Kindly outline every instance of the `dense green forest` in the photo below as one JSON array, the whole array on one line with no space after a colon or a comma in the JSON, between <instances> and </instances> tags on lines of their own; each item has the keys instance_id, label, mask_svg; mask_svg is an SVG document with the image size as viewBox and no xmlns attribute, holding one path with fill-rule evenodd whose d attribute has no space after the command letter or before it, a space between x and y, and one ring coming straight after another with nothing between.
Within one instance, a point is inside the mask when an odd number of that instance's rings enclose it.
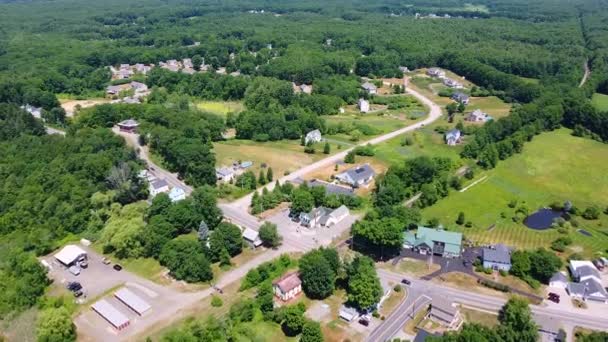
<instances>
[{"instance_id":1,"label":"dense green forest","mask_svg":"<svg viewBox=\"0 0 608 342\"><path fill-rule=\"evenodd\" d=\"M564 125L574 129L575 134L608 142L608 113L592 108L589 98L596 92L608 94L608 1L602 0L583 1L465 0L294 1L290 0L166 1L0 0L0 291L0 317L36 304L49 283L34 256L48 253L75 235L103 241L108 250L115 251L122 246L100 232L112 217L112 208L119 204L124 209L147 196L145 185L135 176L142 167L136 153L107 129L122 119L135 118L141 121L142 141L172 169L195 187L215 184L213 142L221 139L225 128L236 128L236 137L258 141L294 139L313 129L332 130L322 116L336 114L341 106L357 102L361 77L401 77L400 65L412 68L438 66L454 71L509 102L518 103L511 115L481 127L461 154L488 169L517 152L538 133ZM148 63L184 58L201 59L213 69L226 68L227 74L239 70L241 76L221 75L213 72L190 75L154 68L143 81L153 90L144 105L103 105L81 111L77 119L67 120L67 136L45 135L43 124L18 108L28 103L49 112L59 106L58 98L102 97L111 81L110 65ZM377 223L389 239L399 224L416 222L420 214L395 205L416 191L424 192L423 202L429 205L447 193L451 165L440 159L418 159L391 168L378 189L373 211L356 228L359 236L374 245L370 228ZM218 226L213 214L197 212L190 201L158 211L141 220L154 231L144 239L137 235L137 254L158 258L164 265L178 265L196 242L178 236L196 229L203 217L211 230ZM198 111L188 104L194 99L242 100L246 108L240 115L223 118ZM208 264L240 251L213 248L198 252L198 263L205 272L190 274L177 269L172 272L182 279L210 279ZM314 85L312 95L293 94L291 82ZM231 227L223 227L216 235L216 246L231 239ZM592 72L588 81L578 89L586 60ZM426 16L432 13L450 18L417 20L415 13ZM112 179L117 170L128 177ZM188 220L176 222L185 212ZM421 178L412 182L411 175Z\"/></svg>"}]
</instances>

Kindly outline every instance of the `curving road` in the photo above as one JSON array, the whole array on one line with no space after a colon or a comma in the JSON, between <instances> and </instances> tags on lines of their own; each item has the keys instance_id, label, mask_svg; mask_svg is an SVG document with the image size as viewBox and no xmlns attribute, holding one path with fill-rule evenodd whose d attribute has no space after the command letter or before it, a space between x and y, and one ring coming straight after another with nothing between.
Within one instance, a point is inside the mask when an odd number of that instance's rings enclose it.
<instances>
[{"instance_id":1,"label":"curving road","mask_svg":"<svg viewBox=\"0 0 608 342\"><path fill-rule=\"evenodd\" d=\"M343 151L301 168L278 180L282 183L295 180L302 177L314 171L337 163L343 160L346 154L358 146L363 146L369 144L375 145L386 141L415 130L432 123L442 116L442 112L441 107L417 91L407 88L406 92L410 94L425 105L430 109L429 115L424 120L361 143ZM232 215L234 211L241 214L227 217L239 222L250 221L252 216L247 213L253 193L251 193L231 203L227 204L221 206L225 214ZM275 183L271 183L265 186L269 191L273 189ZM226 208L238 209L232 210ZM256 227L249 227L255 229Z\"/></svg>"}]
</instances>

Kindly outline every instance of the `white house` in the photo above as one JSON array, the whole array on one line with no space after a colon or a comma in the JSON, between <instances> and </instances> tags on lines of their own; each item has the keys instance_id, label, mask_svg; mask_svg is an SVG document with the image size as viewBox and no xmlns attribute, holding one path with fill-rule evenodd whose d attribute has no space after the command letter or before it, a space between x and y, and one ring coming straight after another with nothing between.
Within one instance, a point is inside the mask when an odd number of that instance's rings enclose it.
<instances>
[{"instance_id":1,"label":"white house","mask_svg":"<svg viewBox=\"0 0 608 342\"><path fill-rule=\"evenodd\" d=\"M377 94L377 87L373 84L369 82L366 82L362 84L361 88L367 93L371 95L373 95Z\"/></svg>"},{"instance_id":2,"label":"white house","mask_svg":"<svg viewBox=\"0 0 608 342\"><path fill-rule=\"evenodd\" d=\"M259 237L259 232L250 228L245 228L242 233L243 239L253 248L255 248L261 246L263 242L261 240Z\"/></svg>"},{"instance_id":3,"label":"white house","mask_svg":"<svg viewBox=\"0 0 608 342\"><path fill-rule=\"evenodd\" d=\"M366 113L370 111L370 106L369 101L366 100L362 98L358 100L358 108L359 108L361 113Z\"/></svg>"},{"instance_id":4,"label":"white house","mask_svg":"<svg viewBox=\"0 0 608 342\"><path fill-rule=\"evenodd\" d=\"M347 184L355 188L362 186L366 186L372 181L375 176L375 172L369 164L365 164L349 169L344 172L338 174L334 177L341 183Z\"/></svg>"},{"instance_id":5,"label":"white house","mask_svg":"<svg viewBox=\"0 0 608 342\"><path fill-rule=\"evenodd\" d=\"M438 68L431 68L427 70L427 75L431 76L432 77L437 77L441 78L445 77L445 72L442 70Z\"/></svg>"},{"instance_id":6,"label":"white house","mask_svg":"<svg viewBox=\"0 0 608 342\"><path fill-rule=\"evenodd\" d=\"M488 113L483 112L479 109L477 109L472 112L468 114L469 115L465 118L467 121L474 122L484 122L492 120L492 117L487 114Z\"/></svg>"},{"instance_id":7,"label":"white house","mask_svg":"<svg viewBox=\"0 0 608 342\"><path fill-rule=\"evenodd\" d=\"M457 81L446 77L446 78L443 79L443 84L451 88L458 89L462 89L463 87L463 85L459 82Z\"/></svg>"},{"instance_id":8,"label":"white house","mask_svg":"<svg viewBox=\"0 0 608 342\"><path fill-rule=\"evenodd\" d=\"M582 282L591 279L593 279L601 283L601 276L594 264L590 261L575 260L571 260L569 264L569 268L574 280L578 282Z\"/></svg>"},{"instance_id":9,"label":"white house","mask_svg":"<svg viewBox=\"0 0 608 342\"><path fill-rule=\"evenodd\" d=\"M608 303L608 293L602 285L602 278L600 273L591 261L571 260L569 264L569 268L574 282L568 283L566 289L570 296L584 300L589 300Z\"/></svg>"},{"instance_id":10,"label":"white house","mask_svg":"<svg viewBox=\"0 0 608 342\"><path fill-rule=\"evenodd\" d=\"M321 207L315 208L308 213L300 213L300 221L302 225L310 228L323 227L330 227L340 222L344 219L349 215L349 209L343 205L338 208L333 210L325 207Z\"/></svg>"},{"instance_id":11,"label":"white house","mask_svg":"<svg viewBox=\"0 0 608 342\"><path fill-rule=\"evenodd\" d=\"M176 202L182 200L184 200L186 197L186 192L180 187L173 187L169 193L169 197L172 202Z\"/></svg>"},{"instance_id":12,"label":"white house","mask_svg":"<svg viewBox=\"0 0 608 342\"><path fill-rule=\"evenodd\" d=\"M232 169L224 167L220 168L216 168L216 177L219 182L228 183L232 181L234 179L235 175L235 171Z\"/></svg>"},{"instance_id":13,"label":"white house","mask_svg":"<svg viewBox=\"0 0 608 342\"><path fill-rule=\"evenodd\" d=\"M81 248L75 245L67 245L62 248L59 252L54 255L55 259L56 259L64 265L68 267L73 265L77 262L83 260L87 258L87 253Z\"/></svg>"},{"instance_id":14,"label":"white house","mask_svg":"<svg viewBox=\"0 0 608 342\"><path fill-rule=\"evenodd\" d=\"M287 301L294 298L299 295L302 291L302 283L297 272L292 272L285 275L273 283L273 289L275 296L279 298L283 301Z\"/></svg>"},{"instance_id":15,"label":"white house","mask_svg":"<svg viewBox=\"0 0 608 342\"><path fill-rule=\"evenodd\" d=\"M461 141L461 134L460 130L456 129L452 129L446 133L445 138L447 145L452 146L454 146Z\"/></svg>"},{"instance_id":16,"label":"white house","mask_svg":"<svg viewBox=\"0 0 608 342\"><path fill-rule=\"evenodd\" d=\"M44 110L40 107L37 107L27 104L23 106L21 106L21 108L29 113L34 117L38 119L41 119L42 117L42 110Z\"/></svg>"},{"instance_id":17,"label":"white house","mask_svg":"<svg viewBox=\"0 0 608 342\"><path fill-rule=\"evenodd\" d=\"M305 143L308 144L309 142L312 143L320 142L322 140L322 136L321 132L317 129L307 133L305 137Z\"/></svg>"},{"instance_id":18,"label":"white house","mask_svg":"<svg viewBox=\"0 0 608 342\"><path fill-rule=\"evenodd\" d=\"M162 193L168 193L170 190L169 185L166 180L162 179L158 179L151 182L150 181L149 191L151 196L154 197L159 194Z\"/></svg>"}]
</instances>

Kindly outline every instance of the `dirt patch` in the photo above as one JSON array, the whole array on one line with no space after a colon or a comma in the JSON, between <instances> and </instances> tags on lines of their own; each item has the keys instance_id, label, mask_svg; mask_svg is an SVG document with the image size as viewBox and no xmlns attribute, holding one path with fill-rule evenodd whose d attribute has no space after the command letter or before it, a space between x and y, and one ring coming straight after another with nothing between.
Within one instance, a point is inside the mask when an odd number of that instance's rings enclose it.
<instances>
[{"instance_id":1,"label":"dirt patch","mask_svg":"<svg viewBox=\"0 0 608 342\"><path fill-rule=\"evenodd\" d=\"M87 100L69 100L61 101L61 106L66 112L66 117L73 117L76 111L76 107L80 105L80 108L86 108L105 103L109 103L111 101L108 99L91 99Z\"/></svg>"}]
</instances>

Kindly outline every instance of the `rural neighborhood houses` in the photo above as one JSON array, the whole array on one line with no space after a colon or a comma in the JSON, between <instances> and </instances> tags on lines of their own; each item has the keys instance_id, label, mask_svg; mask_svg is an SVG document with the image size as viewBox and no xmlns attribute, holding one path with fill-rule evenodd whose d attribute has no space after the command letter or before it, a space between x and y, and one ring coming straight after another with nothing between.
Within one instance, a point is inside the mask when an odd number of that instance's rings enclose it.
<instances>
[{"instance_id":1,"label":"rural neighborhood houses","mask_svg":"<svg viewBox=\"0 0 608 342\"><path fill-rule=\"evenodd\" d=\"M301 224L309 228L326 227L328 228L340 222L344 219L350 214L349 209L343 205L336 209L332 209L324 207L320 207L314 208L308 213L300 213L300 216L299 216Z\"/></svg>"},{"instance_id":2,"label":"rural neighborhood houses","mask_svg":"<svg viewBox=\"0 0 608 342\"><path fill-rule=\"evenodd\" d=\"M442 78L446 75L444 71L438 68L429 68L427 71L427 75L431 76L432 77L437 77Z\"/></svg>"},{"instance_id":3,"label":"rural neighborhood houses","mask_svg":"<svg viewBox=\"0 0 608 342\"><path fill-rule=\"evenodd\" d=\"M445 136L446 144L450 146L454 146L457 144L461 141L461 134L460 130L456 129L452 129L447 132Z\"/></svg>"},{"instance_id":4,"label":"rural neighborhood houses","mask_svg":"<svg viewBox=\"0 0 608 342\"><path fill-rule=\"evenodd\" d=\"M443 78L443 84L448 87L456 89L462 89L463 87L463 85L459 82L452 79L445 77L447 78Z\"/></svg>"},{"instance_id":5,"label":"rural neighborhood houses","mask_svg":"<svg viewBox=\"0 0 608 342\"><path fill-rule=\"evenodd\" d=\"M466 105L469 103L469 96L463 93L459 92L452 94L451 99L452 99L457 102Z\"/></svg>"},{"instance_id":6,"label":"rural neighborhood houses","mask_svg":"<svg viewBox=\"0 0 608 342\"><path fill-rule=\"evenodd\" d=\"M404 248L412 250L424 255L430 255L432 254L450 258L460 257L462 246L462 233L448 231L438 228L430 228L419 226L416 233L410 232L409 231L404 233Z\"/></svg>"},{"instance_id":7,"label":"rural neighborhood houses","mask_svg":"<svg viewBox=\"0 0 608 342\"><path fill-rule=\"evenodd\" d=\"M370 110L370 102L362 98L361 97L358 101L358 107L361 113L368 113Z\"/></svg>"},{"instance_id":8,"label":"rural neighborhood houses","mask_svg":"<svg viewBox=\"0 0 608 342\"><path fill-rule=\"evenodd\" d=\"M275 296L284 302L288 301L298 296L302 291L302 283L297 272L292 272L283 276L279 279L273 282L273 289Z\"/></svg>"},{"instance_id":9,"label":"rural neighborhood houses","mask_svg":"<svg viewBox=\"0 0 608 342\"><path fill-rule=\"evenodd\" d=\"M320 131L321 130L316 129L307 133L305 137L305 143L307 144L312 143L316 143L322 141L322 135Z\"/></svg>"},{"instance_id":10,"label":"rural neighborhood houses","mask_svg":"<svg viewBox=\"0 0 608 342\"><path fill-rule=\"evenodd\" d=\"M599 302L608 303L608 294L606 290L602 285L602 278L600 273L591 261L571 260L568 266L574 282L569 282L566 289L570 296L584 300L598 301Z\"/></svg>"},{"instance_id":11,"label":"rural neighborhood houses","mask_svg":"<svg viewBox=\"0 0 608 342\"><path fill-rule=\"evenodd\" d=\"M336 175L335 179L342 183L347 184L354 188L362 187L367 187L371 182L374 178L376 174L372 167L368 163L354 167Z\"/></svg>"},{"instance_id":12,"label":"rural neighborhood houses","mask_svg":"<svg viewBox=\"0 0 608 342\"><path fill-rule=\"evenodd\" d=\"M368 82L364 82L361 87L366 93L370 95L374 95L377 94L377 88L375 84Z\"/></svg>"},{"instance_id":13,"label":"rural neighborhood houses","mask_svg":"<svg viewBox=\"0 0 608 342\"><path fill-rule=\"evenodd\" d=\"M467 115L465 119L466 121L473 122L486 122L492 120L492 117L487 114L488 113L483 112L479 109L477 109Z\"/></svg>"},{"instance_id":14,"label":"rural neighborhood houses","mask_svg":"<svg viewBox=\"0 0 608 342\"><path fill-rule=\"evenodd\" d=\"M136 120L132 119L128 119L123 121L122 121L117 124L121 132L131 133L135 133L136 132L139 125L139 124Z\"/></svg>"},{"instance_id":15,"label":"rural neighborhood houses","mask_svg":"<svg viewBox=\"0 0 608 342\"><path fill-rule=\"evenodd\" d=\"M435 296L432 300L431 307L429 311L428 316L431 320L439 324L444 327L448 330L458 330L462 325L464 321L461 316L459 308L455 306L455 304L447 298L440 296Z\"/></svg>"},{"instance_id":16,"label":"rural neighborhood houses","mask_svg":"<svg viewBox=\"0 0 608 342\"><path fill-rule=\"evenodd\" d=\"M150 195L152 198L161 193L168 193L170 190L169 185L166 180L162 179L157 179L149 183L149 191Z\"/></svg>"},{"instance_id":17,"label":"rural neighborhood houses","mask_svg":"<svg viewBox=\"0 0 608 342\"><path fill-rule=\"evenodd\" d=\"M509 271L511 267L511 250L506 246L502 244L497 244L490 247L483 248L482 253L482 257L483 267L487 269Z\"/></svg>"},{"instance_id":18,"label":"rural neighborhood houses","mask_svg":"<svg viewBox=\"0 0 608 342\"><path fill-rule=\"evenodd\" d=\"M324 187L327 194L342 195L351 197L355 196L354 189L351 187L344 186L327 182L317 179L313 179L307 183L309 187Z\"/></svg>"}]
</instances>

